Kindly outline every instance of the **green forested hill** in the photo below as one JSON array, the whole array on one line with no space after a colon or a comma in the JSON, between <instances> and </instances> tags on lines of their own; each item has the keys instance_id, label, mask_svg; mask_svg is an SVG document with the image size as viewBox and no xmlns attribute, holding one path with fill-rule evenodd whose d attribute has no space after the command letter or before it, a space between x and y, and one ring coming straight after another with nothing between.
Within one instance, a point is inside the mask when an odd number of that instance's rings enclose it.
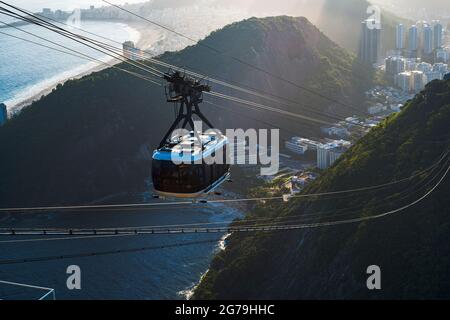
<instances>
[{"instance_id":1,"label":"green forested hill","mask_svg":"<svg viewBox=\"0 0 450 320\"><path fill-rule=\"evenodd\" d=\"M112 194L145 189L144 179L150 176L150 158L153 148L157 145L173 119L173 107L166 103L163 89L114 69L107 69L76 80L69 81L55 89L52 93L35 102L0 129L0 206L15 206L78 203L88 202ZM158 58L165 61L213 76L247 85L300 101L299 105L291 108L294 112L308 113L301 106L307 102L322 111L330 111L350 116L354 111L314 96L233 61L228 55L241 59L310 88L325 92L330 96L360 106L363 91L370 83L371 74L356 62L353 56L332 42L304 18L274 17L262 19L250 19L230 25L213 33L201 42L223 51L225 55L215 54L201 45L191 46L179 52L167 53ZM262 124L204 105L203 110L218 128L258 127ZM290 120L271 114L245 109L243 113L295 131L302 135L316 132L318 128L308 123ZM232 109L242 109L235 105L221 103ZM228 93L221 88L213 87L217 91Z\"/></svg>"},{"instance_id":2,"label":"green forested hill","mask_svg":"<svg viewBox=\"0 0 450 320\"><path fill-rule=\"evenodd\" d=\"M227 248L214 259L208 272L195 292L195 298L214 298L225 299L246 298L325 299L344 298L349 299L370 298L450 298L450 179L448 175L439 187L425 200L405 210L379 219L343 225L283 232L232 235ZM250 217L273 217L272 223L289 220L291 224L332 221L372 216L405 206L422 196L441 178L449 165L448 156L430 171L421 172L436 162L450 146L450 80L433 82L404 107L403 111L387 120L357 143L315 182L306 189L304 193L317 193L352 189L385 183L416 175L407 181L379 189L303 200L295 199L286 205L274 204L256 207ZM379 265L382 272L382 291L369 291L366 286L366 268L371 265Z\"/></svg>"}]
</instances>

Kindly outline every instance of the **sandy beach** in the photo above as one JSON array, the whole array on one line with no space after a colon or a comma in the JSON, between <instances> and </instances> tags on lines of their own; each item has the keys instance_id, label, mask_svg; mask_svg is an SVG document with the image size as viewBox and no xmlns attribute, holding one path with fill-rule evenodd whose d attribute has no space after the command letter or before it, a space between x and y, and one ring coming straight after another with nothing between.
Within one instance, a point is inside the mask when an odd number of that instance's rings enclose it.
<instances>
[{"instance_id":1,"label":"sandy beach","mask_svg":"<svg viewBox=\"0 0 450 320\"><path fill-rule=\"evenodd\" d=\"M46 80L28 89L13 103L7 104L9 113L13 114L19 112L23 108L29 105L33 102L50 93L58 84L62 84L71 79L78 79L95 72L97 72L110 67L121 62L113 58L102 59L103 63L92 61L75 69L62 73L55 77ZM146 24L133 22L129 23L119 22L127 25L131 29L129 34L132 34L138 48L150 52L157 51L154 47L163 37L162 32L150 27ZM136 36L138 40L136 42Z\"/></svg>"}]
</instances>

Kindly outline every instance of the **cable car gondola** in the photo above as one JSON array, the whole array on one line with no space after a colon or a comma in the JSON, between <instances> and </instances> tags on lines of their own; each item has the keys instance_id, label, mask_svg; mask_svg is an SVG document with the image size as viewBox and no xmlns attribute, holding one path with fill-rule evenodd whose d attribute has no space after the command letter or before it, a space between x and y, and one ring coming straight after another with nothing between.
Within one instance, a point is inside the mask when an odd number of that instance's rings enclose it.
<instances>
[{"instance_id":1,"label":"cable car gondola","mask_svg":"<svg viewBox=\"0 0 450 320\"><path fill-rule=\"evenodd\" d=\"M202 93L210 91L210 87L201 83L197 80L183 75L179 72L165 74L164 78L169 83L166 87L166 94L167 102L179 104L178 114L174 122L162 140L157 150L154 151L152 159L152 177L154 190L158 196L181 198L196 198L214 191L218 186L230 177L230 167L226 159L228 139L219 132L211 130L207 133L197 131L192 118L194 114L211 129L212 125L199 109L198 104L203 101ZM174 130L178 128L181 122L181 129L185 129L189 125L191 129L187 134L179 135L174 134ZM218 161L212 161L217 158L221 159Z\"/></svg>"}]
</instances>

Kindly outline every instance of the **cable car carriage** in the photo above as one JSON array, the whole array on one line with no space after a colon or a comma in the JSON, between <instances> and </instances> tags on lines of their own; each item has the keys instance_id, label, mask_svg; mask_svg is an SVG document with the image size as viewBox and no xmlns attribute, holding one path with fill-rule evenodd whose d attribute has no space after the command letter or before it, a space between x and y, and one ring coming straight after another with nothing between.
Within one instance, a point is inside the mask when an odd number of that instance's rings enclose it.
<instances>
[{"instance_id":1,"label":"cable car carriage","mask_svg":"<svg viewBox=\"0 0 450 320\"><path fill-rule=\"evenodd\" d=\"M200 120L212 129L212 125L201 112L198 105L203 101L202 93L210 91L210 87L192 78L182 75L178 71L164 75L168 83L166 87L167 102L179 104L179 109L176 119L153 154L152 163L152 177L154 190L158 196L181 198L196 198L210 193L230 177L230 167L227 160L227 153L228 139L218 131L210 130L207 133L196 131L192 117L195 114ZM189 124L191 131L185 130Z\"/></svg>"}]
</instances>

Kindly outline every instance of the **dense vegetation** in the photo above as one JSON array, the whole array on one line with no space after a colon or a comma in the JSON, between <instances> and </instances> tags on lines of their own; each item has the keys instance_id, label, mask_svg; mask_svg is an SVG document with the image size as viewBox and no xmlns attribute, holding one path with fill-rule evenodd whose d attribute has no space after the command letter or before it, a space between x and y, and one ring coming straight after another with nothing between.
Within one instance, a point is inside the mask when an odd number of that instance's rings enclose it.
<instances>
[{"instance_id":1,"label":"dense vegetation","mask_svg":"<svg viewBox=\"0 0 450 320\"><path fill-rule=\"evenodd\" d=\"M343 225L274 233L232 234L228 247L213 260L210 270L195 292L195 298L284 298L288 299L305 298L423 298L450 298L450 195L450 179L448 175L440 186L425 200L405 210L379 219ZM256 207L249 217L272 217L272 223L286 219L303 222L333 221L372 216L407 205L422 196L435 185L449 165L448 158L432 171L421 172L433 164L450 147L450 80L431 82L425 90L408 103L402 112L388 119L362 139L343 156L320 178L306 189L304 194L351 189L380 184L418 175L401 183L374 190L304 200L296 199L287 204L268 203ZM367 267L374 264L380 266L382 271L382 290L372 292L366 288ZM246 224L242 221L235 224Z\"/></svg>"},{"instance_id":2,"label":"dense vegetation","mask_svg":"<svg viewBox=\"0 0 450 320\"><path fill-rule=\"evenodd\" d=\"M41 205L88 202L108 195L145 189L144 180L149 177L151 152L173 119L173 108L165 102L163 89L114 69L107 69L76 80L69 81L59 86L50 94L33 103L0 129L0 205L6 206ZM163 54L160 59L214 76L241 83L313 105L319 110L333 110L349 116L350 111L304 92L252 69L244 67L227 56L232 55L306 86L326 91L330 96L357 104L361 99L361 90L370 84L370 75L354 61L354 57L329 40L304 18L275 17L263 19L251 19L230 25L210 35L202 43L219 49L226 54L215 54L200 44L178 52ZM238 106L220 102L232 111L240 110L241 116L205 105L203 109L217 127L222 128L255 127L262 126L261 122L249 120L248 116L270 121L273 125L291 129L305 135L317 131L317 127L303 122L293 121L271 114L244 109ZM301 104L291 108L297 112L309 113ZM354 77L355 73L366 74L363 81ZM224 88L213 88L222 92Z\"/></svg>"}]
</instances>

